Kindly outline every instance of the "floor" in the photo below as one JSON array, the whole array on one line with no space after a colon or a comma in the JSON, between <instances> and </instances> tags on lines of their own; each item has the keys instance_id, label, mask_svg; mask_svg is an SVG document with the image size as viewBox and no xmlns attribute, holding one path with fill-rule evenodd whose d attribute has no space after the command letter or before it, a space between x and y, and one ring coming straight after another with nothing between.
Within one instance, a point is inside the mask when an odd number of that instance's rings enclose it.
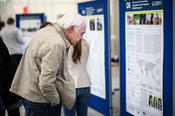
<instances>
[{"instance_id":1,"label":"floor","mask_svg":"<svg viewBox=\"0 0 175 116\"><path fill-rule=\"evenodd\" d=\"M112 107L113 105L112 111L112 115L110 116L120 116L120 100L119 95L120 97L119 93L120 95L119 82L119 66L118 64L114 64L111 69L112 71L111 70L112 79L111 84L112 82ZM88 110L88 116L104 116L104 115L94 110L89 107ZM23 107L20 107L20 112L21 116L25 116L24 109ZM64 116L63 110L62 112L62 116ZM7 113L6 116L8 116Z\"/></svg>"}]
</instances>

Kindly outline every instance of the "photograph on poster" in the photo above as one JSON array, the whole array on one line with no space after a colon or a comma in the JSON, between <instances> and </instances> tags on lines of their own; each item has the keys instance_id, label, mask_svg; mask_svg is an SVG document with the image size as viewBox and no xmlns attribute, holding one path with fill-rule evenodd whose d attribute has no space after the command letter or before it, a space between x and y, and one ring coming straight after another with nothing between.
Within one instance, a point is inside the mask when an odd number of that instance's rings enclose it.
<instances>
[{"instance_id":1,"label":"photograph on poster","mask_svg":"<svg viewBox=\"0 0 175 116\"><path fill-rule=\"evenodd\" d=\"M134 25L139 25L140 23L140 16L141 15L137 14L132 15L134 16Z\"/></svg>"},{"instance_id":2,"label":"photograph on poster","mask_svg":"<svg viewBox=\"0 0 175 116\"><path fill-rule=\"evenodd\" d=\"M152 107L153 108L161 111L162 109L162 102L161 98L156 97L151 95L149 95L149 107Z\"/></svg>"},{"instance_id":3,"label":"photograph on poster","mask_svg":"<svg viewBox=\"0 0 175 116\"><path fill-rule=\"evenodd\" d=\"M90 19L90 24L89 22L90 26L90 30L93 31L95 30L95 19Z\"/></svg>"},{"instance_id":4,"label":"photograph on poster","mask_svg":"<svg viewBox=\"0 0 175 116\"><path fill-rule=\"evenodd\" d=\"M98 31L102 31L102 19L101 18L97 18L97 29Z\"/></svg>"},{"instance_id":5,"label":"photograph on poster","mask_svg":"<svg viewBox=\"0 0 175 116\"><path fill-rule=\"evenodd\" d=\"M143 14L127 14L127 24L130 25L162 25L162 13L147 13Z\"/></svg>"},{"instance_id":6,"label":"photograph on poster","mask_svg":"<svg viewBox=\"0 0 175 116\"><path fill-rule=\"evenodd\" d=\"M133 14L128 14L127 17L127 24L129 25L133 24Z\"/></svg>"},{"instance_id":7,"label":"photograph on poster","mask_svg":"<svg viewBox=\"0 0 175 116\"><path fill-rule=\"evenodd\" d=\"M154 25L161 25L162 23L162 13L154 13Z\"/></svg>"},{"instance_id":8,"label":"photograph on poster","mask_svg":"<svg viewBox=\"0 0 175 116\"><path fill-rule=\"evenodd\" d=\"M146 24L146 14L140 14L140 24Z\"/></svg>"},{"instance_id":9,"label":"photograph on poster","mask_svg":"<svg viewBox=\"0 0 175 116\"><path fill-rule=\"evenodd\" d=\"M152 25L153 23L153 13L147 13L146 16L146 22L148 25Z\"/></svg>"}]
</instances>

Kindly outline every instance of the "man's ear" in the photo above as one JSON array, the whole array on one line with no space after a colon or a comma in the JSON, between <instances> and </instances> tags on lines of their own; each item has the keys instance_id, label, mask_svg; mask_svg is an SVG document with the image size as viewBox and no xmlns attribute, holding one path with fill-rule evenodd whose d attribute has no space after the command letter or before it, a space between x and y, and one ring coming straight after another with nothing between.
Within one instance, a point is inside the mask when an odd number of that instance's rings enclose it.
<instances>
[{"instance_id":1,"label":"man's ear","mask_svg":"<svg viewBox=\"0 0 175 116\"><path fill-rule=\"evenodd\" d=\"M70 26L68 29L69 33L72 33L74 30L74 26Z\"/></svg>"}]
</instances>

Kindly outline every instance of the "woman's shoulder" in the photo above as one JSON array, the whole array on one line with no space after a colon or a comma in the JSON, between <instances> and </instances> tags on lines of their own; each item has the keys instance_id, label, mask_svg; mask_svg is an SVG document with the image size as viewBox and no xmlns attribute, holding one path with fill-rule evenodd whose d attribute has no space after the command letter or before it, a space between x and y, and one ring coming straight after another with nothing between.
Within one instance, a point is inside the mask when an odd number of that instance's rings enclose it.
<instances>
[{"instance_id":1,"label":"woman's shoulder","mask_svg":"<svg viewBox=\"0 0 175 116\"><path fill-rule=\"evenodd\" d=\"M87 46L89 45L87 41L84 39L82 39L81 42L82 45Z\"/></svg>"}]
</instances>

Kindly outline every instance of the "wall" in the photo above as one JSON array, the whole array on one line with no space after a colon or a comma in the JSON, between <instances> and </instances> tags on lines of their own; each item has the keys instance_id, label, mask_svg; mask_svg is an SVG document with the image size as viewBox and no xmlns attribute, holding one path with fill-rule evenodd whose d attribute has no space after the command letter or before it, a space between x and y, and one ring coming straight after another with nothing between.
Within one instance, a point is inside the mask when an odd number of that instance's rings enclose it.
<instances>
[{"instance_id":1,"label":"wall","mask_svg":"<svg viewBox=\"0 0 175 116\"><path fill-rule=\"evenodd\" d=\"M47 20L52 22L56 22L57 20L57 16L61 14L64 14L71 11L71 12L75 12L77 11L77 7L76 3L78 3L74 0L9 0L5 3L1 3L0 6L0 15L2 20L6 20L7 18L11 16L11 17L15 17L15 14L23 13L23 7L28 6L28 13L45 13L47 17Z\"/></svg>"},{"instance_id":2,"label":"wall","mask_svg":"<svg viewBox=\"0 0 175 116\"><path fill-rule=\"evenodd\" d=\"M77 12L77 3L79 2L86 1L90 1L88 0L7 0L7 2L5 3L1 2L0 5L0 15L2 20L7 20L8 17L15 17L16 14L20 14L23 13L23 7L28 6L28 13L45 13L47 17L47 20L52 22L56 22L58 18L56 17L59 15L61 15L70 12Z\"/></svg>"},{"instance_id":3,"label":"wall","mask_svg":"<svg viewBox=\"0 0 175 116\"><path fill-rule=\"evenodd\" d=\"M63 14L71 12L77 12L77 3L79 2L92 1L94 0L7 0L7 2L5 3L1 2L0 5L0 14L1 20L5 21L9 18L8 17L15 17L16 14L22 14L23 12L23 8L26 6L28 6L28 13L45 13L46 17L47 17L47 21L56 22L57 22L58 18L59 15L63 15ZM111 54L112 58L114 55L119 55L119 0L110 0L110 12L111 30Z\"/></svg>"}]
</instances>

